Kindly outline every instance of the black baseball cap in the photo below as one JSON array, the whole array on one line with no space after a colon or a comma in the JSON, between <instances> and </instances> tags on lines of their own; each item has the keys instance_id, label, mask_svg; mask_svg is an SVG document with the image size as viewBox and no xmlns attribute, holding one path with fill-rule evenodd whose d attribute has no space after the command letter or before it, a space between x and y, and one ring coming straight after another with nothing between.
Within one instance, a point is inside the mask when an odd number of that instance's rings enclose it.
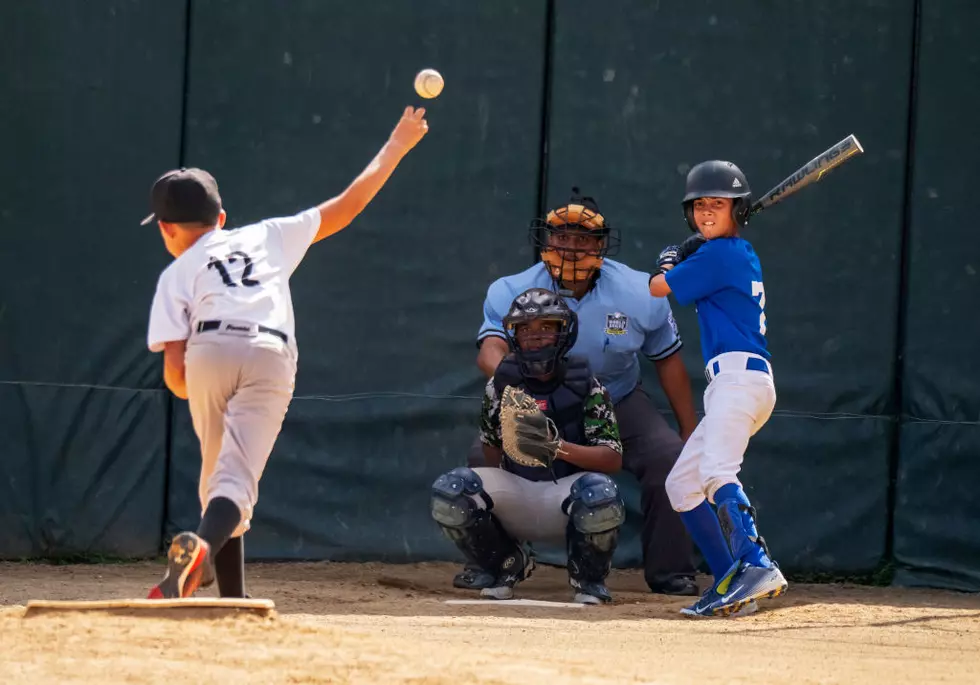
<instances>
[{"instance_id":1,"label":"black baseball cap","mask_svg":"<svg viewBox=\"0 0 980 685\"><path fill-rule=\"evenodd\" d=\"M199 168L183 168L169 171L160 177L154 184L151 190L150 203L152 212L140 224L146 225L157 220L172 223L192 223L215 224L222 208L217 182L211 174Z\"/></svg>"}]
</instances>

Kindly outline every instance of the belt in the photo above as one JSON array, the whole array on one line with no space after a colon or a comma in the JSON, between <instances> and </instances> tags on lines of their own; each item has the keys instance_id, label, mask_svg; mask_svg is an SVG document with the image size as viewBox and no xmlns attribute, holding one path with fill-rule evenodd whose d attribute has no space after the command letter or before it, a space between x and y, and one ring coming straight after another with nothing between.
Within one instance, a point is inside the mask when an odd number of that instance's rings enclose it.
<instances>
[{"instance_id":1,"label":"belt","mask_svg":"<svg viewBox=\"0 0 980 685\"><path fill-rule=\"evenodd\" d=\"M748 353L725 353L711 360L705 368L705 376L709 383L722 371L748 370L761 372L771 376L772 372L769 362L760 356Z\"/></svg>"},{"instance_id":2,"label":"belt","mask_svg":"<svg viewBox=\"0 0 980 685\"><path fill-rule=\"evenodd\" d=\"M207 321L199 321L197 327L197 333L219 330L222 324L222 320L209 320ZM261 325L257 325L257 329L259 333L265 333L273 335L279 338L284 342L288 343L288 335L278 330Z\"/></svg>"}]
</instances>

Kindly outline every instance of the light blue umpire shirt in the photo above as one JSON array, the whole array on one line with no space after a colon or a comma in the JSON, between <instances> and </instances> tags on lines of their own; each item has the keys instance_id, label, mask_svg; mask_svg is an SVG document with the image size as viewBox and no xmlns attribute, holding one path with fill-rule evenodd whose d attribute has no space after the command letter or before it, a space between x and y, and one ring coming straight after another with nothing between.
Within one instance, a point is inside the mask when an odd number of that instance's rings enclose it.
<instances>
[{"instance_id":1,"label":"light blue umpire shirt","mask_svg":"<svg viewBox=\"0 0 980 685\"><path fill-rule=\"evenodd\" d=\"M579 300L565 297L568 307L577 313L579 321L578 338L569 355L586 358L593 373L608 390L613 402L617 403L634 390L640 378L639 353L654 361L665 359L681 349L682 345L668 300L651 296L649 290L649 273L638 271L613 260L605 259L593 288ZM490 285L484 305L484 320L477 337L478 342L492 336L506 339L502 322L514 299L529 288L538 287L557 291L558 287L544 264L540 262L524 271L500 278Z\"/></svg>"}]
</instances>

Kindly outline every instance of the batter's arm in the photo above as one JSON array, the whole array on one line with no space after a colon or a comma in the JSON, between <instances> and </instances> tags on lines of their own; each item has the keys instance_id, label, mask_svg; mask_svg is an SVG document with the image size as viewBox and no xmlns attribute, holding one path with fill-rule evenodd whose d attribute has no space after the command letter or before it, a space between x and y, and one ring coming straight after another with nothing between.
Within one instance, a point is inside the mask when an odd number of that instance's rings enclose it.
<instances>
[{"instance_id":1,"label":"batter's arm","mask_svg":"<svg viewBox=\"0 0 980 685\"><path fill-rule=\"evenodd\" d=\"M164 343L164 382L174 395L183 400L187 399L185 363L186 340L172 341Z\"/></svg>"},{"instance_id":2,"label":"batter's arm","mask_svg":"<svg viewBox=\"0 0 980 685\"><path fill-rule=\"evenodd\" d=\"M341 194L319 205L320 217L320 225L313 242L317 242L340 231L351 223L366 207L385 184L400 162L428 131L428 126L424 116L426 109L407 107L388 140L375 157L362 172Z\"/></svg>"},{"instance_id":3,"label":"batter's arm","mask_svg":"<svg viewBox=\"0 0 980 685\"><path fill-rule=\"evenodd\" d=\"M690 379L680 354L674 353L668 357L654 362L658 378L677 420L681 438L686 441L696 428L698 421L694 405Z\"/></svg>"},{"instance_id":4,"label":"batter's arm","mask_svg":"<svg viewBox=\"0 0 980 685\"><path fill-rule=\"evenodd\" d=\"M657 274L651 278L649 285L651 295L655 297L665 297L671 293L671 289L667 282L664 274Z\"/></svg>"},{"instance_id":5,"label":"batter's arm","mask_svg":"<svg viewBox=\"0 0 980 685\"><path fill-rule=\"evenodd\" d=\"M507 342L503 339L494 335L489 335L481 341L476 363L481 371L489 378L492 378L500 362L509 353L509 347Z\"/></svg>"}]
</instances>

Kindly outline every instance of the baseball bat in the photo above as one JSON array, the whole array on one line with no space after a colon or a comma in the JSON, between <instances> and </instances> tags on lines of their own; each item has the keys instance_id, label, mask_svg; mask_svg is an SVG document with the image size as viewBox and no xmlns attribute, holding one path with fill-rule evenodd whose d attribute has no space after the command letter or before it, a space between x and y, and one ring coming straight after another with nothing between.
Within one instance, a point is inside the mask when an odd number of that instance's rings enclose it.
<instances>
[{"instance_id":1,"label":"baseball bat","mask_svg":"<svg viewBox=\"0 0 980 685\"><path fill-rule=\"evenodd\" d=\"M754 202L750 210L751 215L780 202L810 184L820 181L823 176L853 156L865 152L857 138L852 134L825 151L797 170Z\"/></svg>"}]
</instances>

